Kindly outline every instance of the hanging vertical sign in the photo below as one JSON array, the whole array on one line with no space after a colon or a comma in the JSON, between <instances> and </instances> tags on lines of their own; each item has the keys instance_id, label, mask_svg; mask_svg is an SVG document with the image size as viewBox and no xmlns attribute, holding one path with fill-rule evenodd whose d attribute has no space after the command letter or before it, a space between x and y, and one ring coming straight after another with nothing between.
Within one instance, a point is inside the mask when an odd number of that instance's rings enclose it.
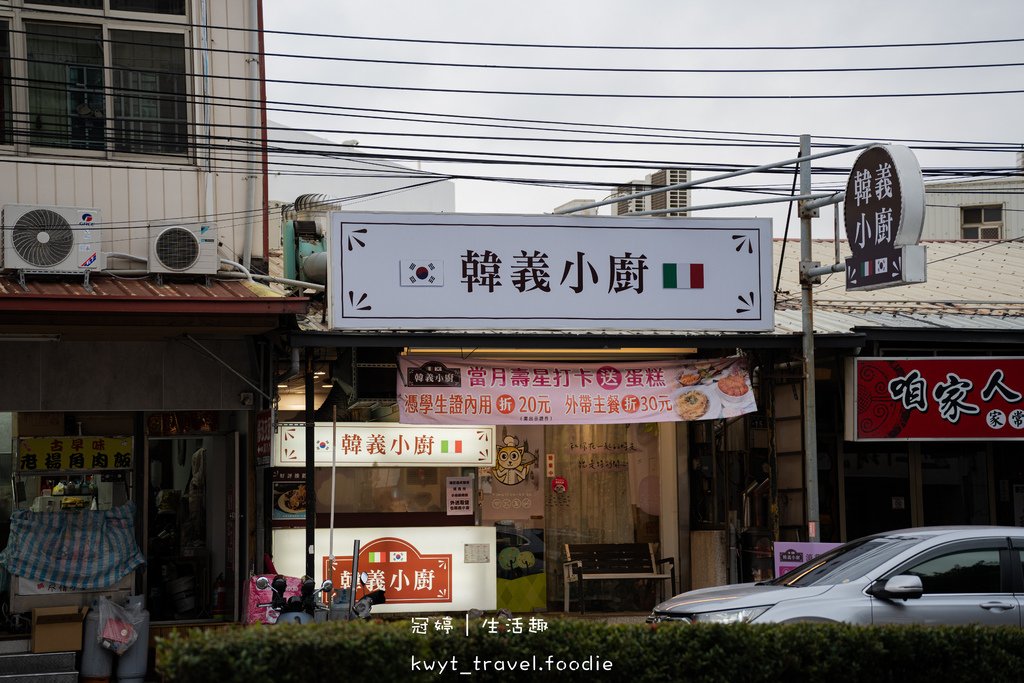
<instances>
[{"instance_id":1,"label":"hanging vertical sign","mask_svg":"<svg viewBox=\"0 0 1024 683\"><path fill-rule=\"evenodd\" d=\"M846 259L846 290L868 290L926 281L925 248L918 244L924 220L924 188L919 164L910 148L894 145L875 145L862 152L851 170L847 185L844 212L845 228L852 256Z\"/></svg>"}]
</instances>

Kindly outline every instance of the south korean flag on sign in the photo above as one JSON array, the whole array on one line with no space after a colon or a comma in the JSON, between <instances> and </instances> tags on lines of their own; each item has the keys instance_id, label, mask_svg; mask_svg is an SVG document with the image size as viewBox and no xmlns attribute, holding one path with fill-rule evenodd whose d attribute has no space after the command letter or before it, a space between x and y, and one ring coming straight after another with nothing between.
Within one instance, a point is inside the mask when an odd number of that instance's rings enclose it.
<instances>
[{"instance_id":1,"label":"south korean flag on sign","mask_svg":"<svg viewBox=\"0 0 1024 683\"><path fill-rule=\"evenodd\" d=\"M401 261L400 274L400 286L418 287L429 286L436 287L443 286L443 261L432 259L422 259L413 261Z\"/></svg>"}]
</instances>

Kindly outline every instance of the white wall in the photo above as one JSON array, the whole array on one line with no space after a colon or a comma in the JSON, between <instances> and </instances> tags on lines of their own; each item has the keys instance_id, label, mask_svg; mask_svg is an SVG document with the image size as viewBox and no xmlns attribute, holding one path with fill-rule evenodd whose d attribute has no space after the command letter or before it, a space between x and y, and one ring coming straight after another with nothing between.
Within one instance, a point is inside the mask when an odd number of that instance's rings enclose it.
<instances>
[{"instance_id":1,"label":"white wall","mask_svg":"<svg viewBox=\"0 0 1024 683\"><path fill-rule=\"evenodd\" d=\"M214 151L211 192L207 193L206 176L195 158L152 156L31 148L25 143L0 146L0 204L34 204L98 209L108 228L103 250L125 252L144 257L148 255L148 223L171 219L178 221L216 223L222 245L221 256L234 259L241 254L245 232L254 221L253 256L262 256L262 213L249 211L246 205L248 184L254 185L256 207L261 205L262 184L258 173L252 178L247 172L248 155L238 148L243 145L250 117L245 107L213 107L213 135L229 140L234 149ZM240 79L252 73L244 51L251 48L248 32L210 29L210 46L224 51L210 53L210 91L213 98L251 98L248 82ZM210 26L256 28L256 18L249 13L251 3L238 0L207 0ZM6 10L0 7L0 17L10 21L12 35L18 35L23 19L66 20L66 13L57 15L27 7L23 10ZM186 70L199 75L202 71L202 54L198 49L187 51L192 56ZM110 27L147 30L146 22L133 13L131 20ZM199 23L200 0L192 0L189 16L181 18L182 24ZM189 79L190 95L200 92L201 78ZM185 44L197 47L202 43L195 28ZM191 105L189 121L197 121L202 108ZM167 22L165 15L151 15L156 22ZM114 267L128 267L129 263L119 260ZM258 140L258 130L251 133Z\"/></svg>"},{"instance_id":2,"label":"white wall","mask_svg":"<svg viewBox=\"0 0 1024 683\"><path fill-rule=\"evenodd\" d=\"M930 183L926 185L926 201L925 220L922 236L923 240L961 240L961 208L982 205L1003 205L1003 223L1002 240L1024 236L1024 178L1009 178L1004 180L990 180L956 183Z\"/></svg>"},{"instance_id":3,"label":"white wall","mask_svg":"<svg viewBox=\"0 0 1024 683\"><path fill-rule=\"evenodd\" d=\"M359 147L320 137L268 121L270 146L275 152L270 159L269 199L291 204L302 194L321 194L330 199L340 199L341 210L386 211L455 212L454 182L445 180L416 187L431 178L431 174L421 174L415 169L382 159L358 158L362 152ZM325 158L301 152L353 155L357 158Z\"/></svg>"}]
</instances>

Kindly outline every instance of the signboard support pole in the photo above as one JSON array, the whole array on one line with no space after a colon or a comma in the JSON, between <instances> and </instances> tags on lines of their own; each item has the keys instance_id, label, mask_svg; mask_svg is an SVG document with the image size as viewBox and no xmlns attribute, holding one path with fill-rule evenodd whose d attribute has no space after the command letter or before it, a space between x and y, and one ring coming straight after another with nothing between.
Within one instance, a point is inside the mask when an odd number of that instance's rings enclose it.
<instances>
[{"instance_id":1,"label":"signboard support pole","mask_svg":"<svg viewBox=\"0 0 1024 683\"><path fill-rule=\"evenodd\" d=\"M816 210L801 206L800 267L803 350L804 361L803 422L804 473L805 503L807 527L807 542L819 542L819 505L817 471L817 448L814 339L813 332L813 279L807 272L820 264L811 261L811 220ZM800 162L800 195L811 194L811 161L807 159ZM810 136L804 133L800 138L800 157L810 157Z\"/></svg>"},{"instance_id":2,"label":"signboard support pole","mask_svg":"<svg viewBox=\"0 0 1024 683\"><path fill-rule=\"evenodd\" d=\"M305 570L306 576L313 577L315 572L314 555L316 521L315 516L316 511L314 478L315 474L315 421L313 349L308 346L305 350L306 361L305 376L305 411L306 415L305 444L305 480L306 490L305 525L306 553Z\"/></svg>"}]
</instances>

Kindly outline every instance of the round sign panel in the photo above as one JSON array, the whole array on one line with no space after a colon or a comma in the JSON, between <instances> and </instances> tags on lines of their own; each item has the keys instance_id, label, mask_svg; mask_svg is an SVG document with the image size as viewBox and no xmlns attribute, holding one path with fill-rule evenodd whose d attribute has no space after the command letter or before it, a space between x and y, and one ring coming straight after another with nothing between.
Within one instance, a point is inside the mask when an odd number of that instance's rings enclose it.
<instances>
[{"instance_id":1,"label":"round sign panel","mask_svg":"<svg viewBox=\"0 0 1024 683\"><path fill-rule=\"evenodd\" d=\"M844 209L844 222L851 249L871 251L917 244L920 238L924 216L924 188L920 167L913 152L908 147L893 145L874 145L861 153L851 170L847 185Z\"/></svg>"}]
</instances>

